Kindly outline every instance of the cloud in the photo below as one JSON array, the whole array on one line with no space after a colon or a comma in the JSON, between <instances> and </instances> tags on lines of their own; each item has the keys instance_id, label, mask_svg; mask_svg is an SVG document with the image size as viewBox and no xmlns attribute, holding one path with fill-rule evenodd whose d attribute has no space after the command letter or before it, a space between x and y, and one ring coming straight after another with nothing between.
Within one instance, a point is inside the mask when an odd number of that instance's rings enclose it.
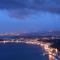
<instances>
[{"instance_id":1,"label":"cloud","mask_svg":"<svg viewBox=\"0 0 60 60\"><path fill-rule=\"evenodd\" d=\"M23 8L19 8L21 9L17 9L9 10L10 14L9 12L9 16L19 18L24 19L24 18L29 16L35 13L37 13L31 9Z\"/></svg>"},{"instance_id":2,"label":"cloud","mask_svg":"<svg viewBox=\"0 0 60 60\"><path fill-rule=\"evenodd\" d=\"M9 11L9 15L13 17L22 18L23 18L31 14L32 13L32 9L30 9L30 8L32 4L33 0L0 0L0 9L7 9Z\"/></svg>"},{"instance_id":3,"label":"cloud","mask_svg":"<svg viewBox=\"0 0 60 60\"><path fill-rule=\"evenodd\" d=\"M60 14L60 1L58 0L0 0L0 9L5 9L9 10L11 16L17 17L18 18L22 18L32 14L34 13L31 11L42 11L40 10L44 11L48 11L48 12Z\"/></svg>"}]
</instances>

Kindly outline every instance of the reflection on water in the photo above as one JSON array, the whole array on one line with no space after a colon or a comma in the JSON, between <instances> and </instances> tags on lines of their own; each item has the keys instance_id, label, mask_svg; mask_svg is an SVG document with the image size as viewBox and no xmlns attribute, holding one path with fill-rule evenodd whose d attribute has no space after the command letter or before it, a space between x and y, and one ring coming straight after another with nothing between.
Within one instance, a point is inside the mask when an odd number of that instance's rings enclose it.
<instances>
[{"instance_id":1,"label":"reflection on water","mask_svg":"<svg viewBox=\"0 0 60 60\"><path fill-rule=\"evenodd\" d=\"M8 43L4 44L0 44L0 60L48 60L47 56L43 56L43 52L41 48L39 47L41 46L36 46L32 45L22 44L11 43Z\"/></svg>"}]
</instances>

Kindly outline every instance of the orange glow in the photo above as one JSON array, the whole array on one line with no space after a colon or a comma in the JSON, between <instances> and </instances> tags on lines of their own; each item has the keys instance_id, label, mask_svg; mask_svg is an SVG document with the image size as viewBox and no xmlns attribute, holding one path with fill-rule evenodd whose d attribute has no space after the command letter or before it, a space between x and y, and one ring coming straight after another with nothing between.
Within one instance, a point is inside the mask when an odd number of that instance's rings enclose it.
<instances>
[{"instance_id":1,"label":"orange glow","mask_svg":"<svg viewBox=\"0 0 60 60\"><path fill-rule=\"evenodd\" d=\"M49 58L49 60L54 60L56 53L57 55L58 50L53 48L51 48L49 43L45 43L35 40L23 40L25 41L17 40L2 40L4 41L0 41L0 43L5 43L3 44L11 42L9 43L24 43L28 44L39 45L41 47L43 48L41 49L44 49L46 54L48 54ZM44 55L45 55L45 54L44 53Z\"/></svg>"},{"instance_id":2,"label":"orange glow","mask_svg":"<svg viewBox=\"0 0 60 60\"><path fill-rule=\"evenodd\" d=\"M51 55L49 55L49 60L54 60L54 57Z\"/></svg>"}]
</instances>

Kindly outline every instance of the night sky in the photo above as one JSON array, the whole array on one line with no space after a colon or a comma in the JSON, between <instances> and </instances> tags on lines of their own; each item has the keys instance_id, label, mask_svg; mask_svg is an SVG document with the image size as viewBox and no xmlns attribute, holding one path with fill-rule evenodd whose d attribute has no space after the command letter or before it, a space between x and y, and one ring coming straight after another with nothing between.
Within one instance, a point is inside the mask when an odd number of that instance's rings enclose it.
<instances>
[{"instance_id":1,"label":"night sky","mask_svg":"<svg viewBox=\"0 0 60 60\"><path fill-rule=\"evenodd\" d=\"M60 0L0 0L0 32L37 32L41 31L56 30L60 30Z\"/></svg>"}]
</instances>

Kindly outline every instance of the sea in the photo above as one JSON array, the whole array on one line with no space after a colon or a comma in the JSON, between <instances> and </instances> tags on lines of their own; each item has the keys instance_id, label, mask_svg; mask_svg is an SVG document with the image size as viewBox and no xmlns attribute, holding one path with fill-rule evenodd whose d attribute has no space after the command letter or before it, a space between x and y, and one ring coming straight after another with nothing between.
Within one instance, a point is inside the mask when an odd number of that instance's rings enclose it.
<instances>
[{"instance_id":1,"label":"sea","mask_svg":"<svg viewBox=\"0 0 60 60\"><path fill-rule=\"evenodd\" d=\"M4 43L6 44L0 43L0 60L48 60L48 56L47 55L43 56L44 51L43 51L41 47L36 45L32 45L23 43L18 44L20 43Z\"/></svg>"}]
</instances>

